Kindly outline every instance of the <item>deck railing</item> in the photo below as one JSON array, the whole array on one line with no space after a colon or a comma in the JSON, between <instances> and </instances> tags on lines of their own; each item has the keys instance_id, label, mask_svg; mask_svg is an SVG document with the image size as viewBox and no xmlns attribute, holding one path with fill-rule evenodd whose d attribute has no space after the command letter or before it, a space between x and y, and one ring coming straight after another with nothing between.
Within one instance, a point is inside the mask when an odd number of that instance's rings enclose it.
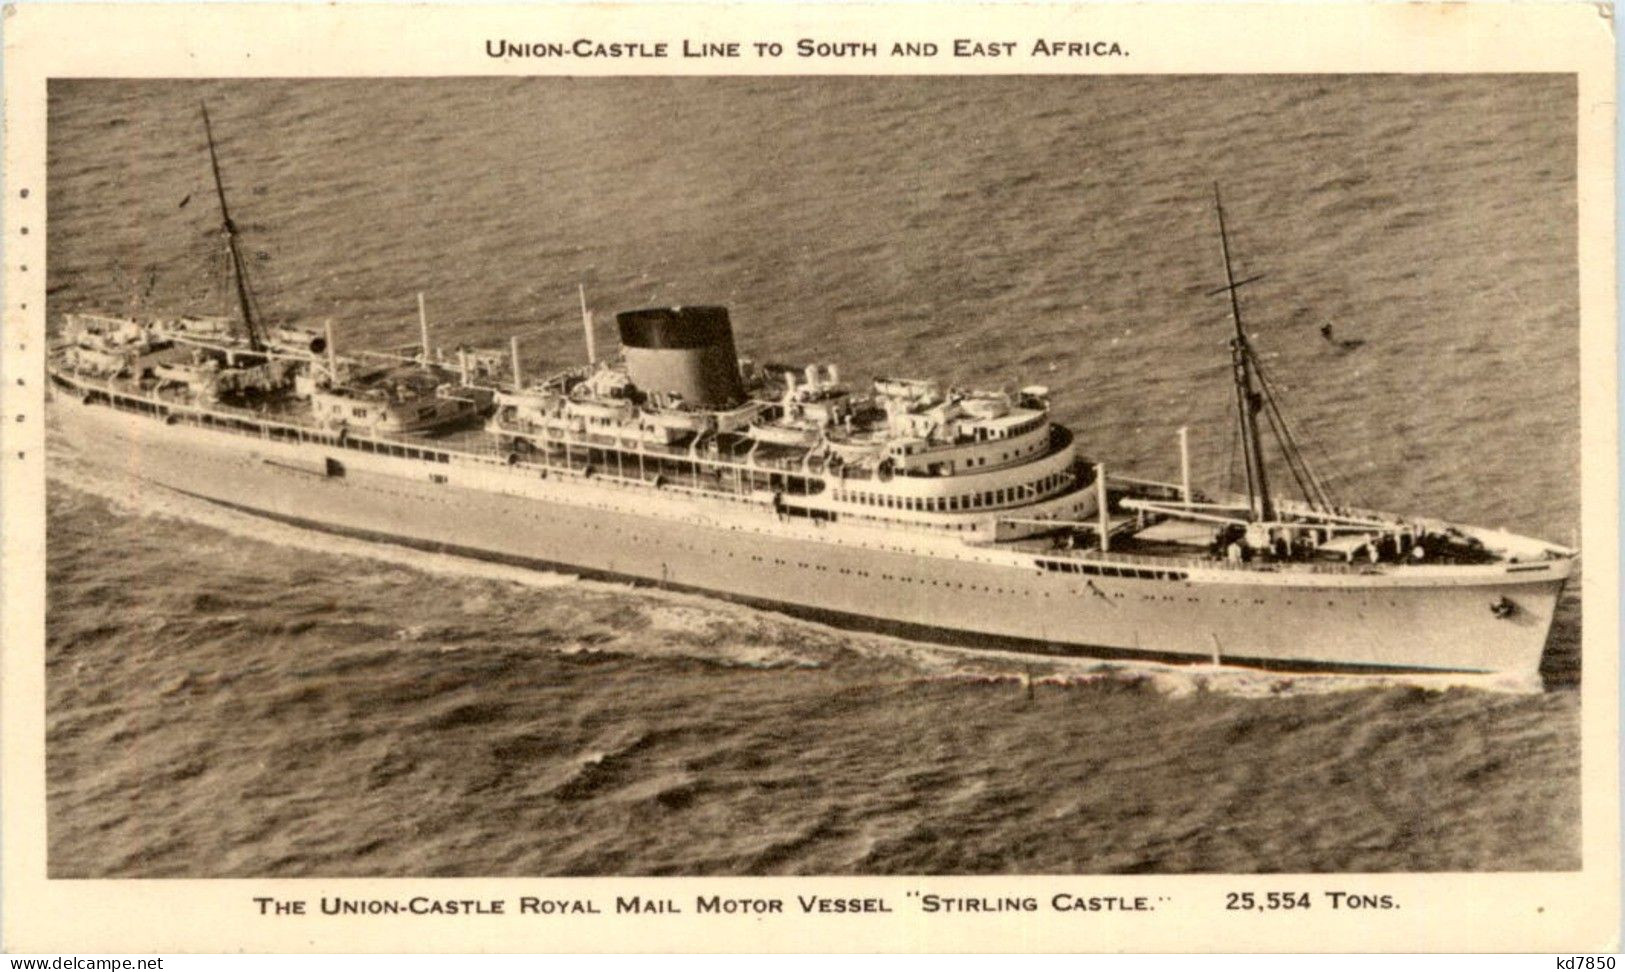
<instances>
[{"instance_id":1,"label":"deck railing","mask_svg":"<svg viewBox=\"0 0 1625 972\"><path fill-rule=\"evenodd\" d=\"M606 486L643 488L660 479L662 489L698 498L761 506L756 489L719 489L689 484L657 472L628 476L589 461L571 462L570 451L592 448L581 442L548 441L567 449L563 462L555 461L546 448L518 457L510 450L500 448L481 430L465 430L438 438L387 433L343 434L297 414L264 412L223 404L200 406L186 400L178 393L157 390L139 391L116 387L99 378L90 379L75 373L85 390L103 397L109 406L124 412L153 415L220 432L270 440L293 441L374 453L381 451L445 464L454 461L496 467L544 478L557 475L587 479ZM1158 569L1213 570L1258 573L1305 573L1341 575L1378 575L1387 573L1385 564L1351 564L1323 561L1236 562L1218 558L1158 556L1084 548L1039 548L1030 541L1018 541L1020 546L996 543L968 543L972 548L1017 550L1036 557L1110 565L1131 565ZM711 461L679 450L649 451L649 458L697 462ZM770 471L759 464L757 471Z\"/></svg>"}]
</instances>

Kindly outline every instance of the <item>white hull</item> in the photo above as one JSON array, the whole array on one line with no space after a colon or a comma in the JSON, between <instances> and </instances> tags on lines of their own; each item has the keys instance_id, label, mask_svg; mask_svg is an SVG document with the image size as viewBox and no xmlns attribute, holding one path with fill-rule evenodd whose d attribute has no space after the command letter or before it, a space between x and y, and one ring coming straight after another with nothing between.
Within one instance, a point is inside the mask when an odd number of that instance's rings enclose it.
<instances>
[{"instance_id":1,"label":"white hull","mask_svg":"<svg viewBox=\"0 0 1625 972\"><path fill-rule=\"evenodd\" d=\"M58 395L52 406L58 430L87 457L111 470L238 508L330 530L537 566L555 565L683 588L927 639L1088 655L1170 658L1282 668L1489 672L1536 675L1558 596L1571 568L1569 560L1475 566L1396 567L1377 573L1267 571L1170 563L1175 577L1084 576L1042 570L1034 554L851 524L784 519L758 504L537 471L472 456L438 462L251 437L162 420ZM1491 609L1504 598L1516 607L1510 614Z\"/></svg>"}]
</instances>

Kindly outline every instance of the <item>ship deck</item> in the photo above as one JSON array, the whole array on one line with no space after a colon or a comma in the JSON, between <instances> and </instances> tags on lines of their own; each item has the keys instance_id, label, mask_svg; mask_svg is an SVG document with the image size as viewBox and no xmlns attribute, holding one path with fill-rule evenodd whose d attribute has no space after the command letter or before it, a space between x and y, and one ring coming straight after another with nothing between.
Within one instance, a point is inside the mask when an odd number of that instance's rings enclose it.
<instances>
[{"instance_id":1,"label":"ship deck","mask_svg":"<svg viewBox=\"0 0 1625 972\"><path fill-rule=\"evenodd\" d=\"M64 387L92 391L100 401L120 410L157 416L250 437L306 442L368 452L387 452L407 458L446 463L457 455L489 464L524 465L565 474L590 475L633 488L656 484L722 500L753 498L751 483L703 472L691 449L644 444L641 448L650 462L631 468L602 465L604 454L597 449L613 447L616 440L560 442L554 455L543 448L521 456L501 445L477 418L425 431L342 433L318 422L307 405L296 399L268 399L249 407L220 404L201 405L179 390L136 387L133 383L53 370L52 378ZM1252 574L1392 575L1455 566L1444 561L1425 564L1348 562L1331 558L1230 560L1197 546L1138 540L1136 516L1112 515L1109 550L1100 550L1097 538L1061 520L1051 532L1005 541L963 541L965 545L1033 554L1043 569L1109 576L1167 577L1183 570L1221 570ZM804 468L783 448L759 450L755 462L762 472L775 477ZM1001 511L1019 521L1022 509Z\"/></svg>"}]
</instances>

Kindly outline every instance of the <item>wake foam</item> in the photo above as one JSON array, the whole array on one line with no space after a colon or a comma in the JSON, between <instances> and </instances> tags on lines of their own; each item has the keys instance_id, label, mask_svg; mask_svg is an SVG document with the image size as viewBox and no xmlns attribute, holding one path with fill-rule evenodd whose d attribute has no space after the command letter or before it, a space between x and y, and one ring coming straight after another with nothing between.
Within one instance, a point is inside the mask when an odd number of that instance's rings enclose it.
<instances>
[{"instance_id":1,"label":"wake foam","mask_svg":"<svg viewBox=\"0 0 1625 972\"><path fill-rule=\"evenodd\" d=\"M1203 693L1250 699L1287 698L1400 688L1442 693L1459 689L1518 695L1543 693L1544 687L1538 675L1529 678L1504 674L1432 673L1423 672L1370 674L1334 673L1280 673L1251 668L1195 663L1186 665L1148 661L1102 661L1083 658L1054 659L1038 657L1032 662L1019 653L947 648L941 650L973 657L981 664L935 673L931 678L993 680L1066 688L1097 686L1143 691L1171 698L1182 698Z\"/></svg>"}]
</instances>

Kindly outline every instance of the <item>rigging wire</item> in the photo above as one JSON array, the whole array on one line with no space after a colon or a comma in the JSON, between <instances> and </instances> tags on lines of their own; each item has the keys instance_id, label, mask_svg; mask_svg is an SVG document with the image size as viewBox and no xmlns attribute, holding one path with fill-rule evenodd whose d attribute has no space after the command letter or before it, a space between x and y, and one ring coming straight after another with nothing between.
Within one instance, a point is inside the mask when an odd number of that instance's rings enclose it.
<instances>
[{"instance_id":1,"label":"rigging wire","mask_svg":"<svg viewBox=\"0 0 1625 972\"><path fill-rule=\"evenodd\" d=\"M1272 431L1280 445L1290 473L1297 486L1300 493L1311 506L1323 506L1323 497L1313 476L1302 461L1289 446L1291 437L1278 410L1272 407L1266 410L1266 416Z\"/></svg>"},{"instance_id":2,"label":"rigging wire","mask_svg":"<svg viewBox=\"0 0 1625 972\"><path fill-rule=\"evenodd\" d=\"M1268 416L1290 467L1307 501L1313 506L1329 509L1335 505L1325 480L1313 467L1298 442L1298 437L1281 406L1279 391L1255 361L1255 372L1258 376L1264 393Z\"/></svg>"},{"instance_id":3,"label":"rigging wire","mask_svg":"<svg viewBox=\"0 0 1625 972\"><path fill-rule=\"evenodd\" d=\"M1320 440L1312 437L1303 437L1303 441L1314 450L1318 457L1321 473L1317 470L1317 474L1328 497L1334 501L1331 505L1335 506L1335 492L1331 487L1344 485L1347 480ZM1283 415L1297 412L1291 400L1278 389L1273 390L1282 403Z\"/></svg>"},{"instance_id":4,"label":"rigging wire","mask_svg":"<svg viewBox=\"0 0 1625 972\"><path fill-rule=\"evenodd\" d=\"M230 316L235 309L232 305L234 301L231 257L226 243L222 240L212 242L207 251L209 289L207 296L207 306L219 316Z\"/></svg>"},{"instance_id":5,"label":"rigging wire","mask_svg":"<svg viewBox=\"0 0 1625 972\"><path fill-rule=\"evenodd\" d=\"M1234 495L1237 491L1237 482L1236 467L1241 446L1242 428L1241 421L1238 415L1232 426L1228 462L1223 480L1227 492Z\"/></svg>"},{"instance_id":6,"label":"rigging wire","mask_svg":"<svg viewBox=\"0 0 1625 972\"><path fill-rule=\"evenodd\" d=\"M1305 462L1274 396L1272 387L1262 369L1255 364L1255 373L1259 381L1266 417L1276 438L1284 459L1305 500L1314 505L1319 499L1318 483Z\"/></svg>"}]
</instances>

